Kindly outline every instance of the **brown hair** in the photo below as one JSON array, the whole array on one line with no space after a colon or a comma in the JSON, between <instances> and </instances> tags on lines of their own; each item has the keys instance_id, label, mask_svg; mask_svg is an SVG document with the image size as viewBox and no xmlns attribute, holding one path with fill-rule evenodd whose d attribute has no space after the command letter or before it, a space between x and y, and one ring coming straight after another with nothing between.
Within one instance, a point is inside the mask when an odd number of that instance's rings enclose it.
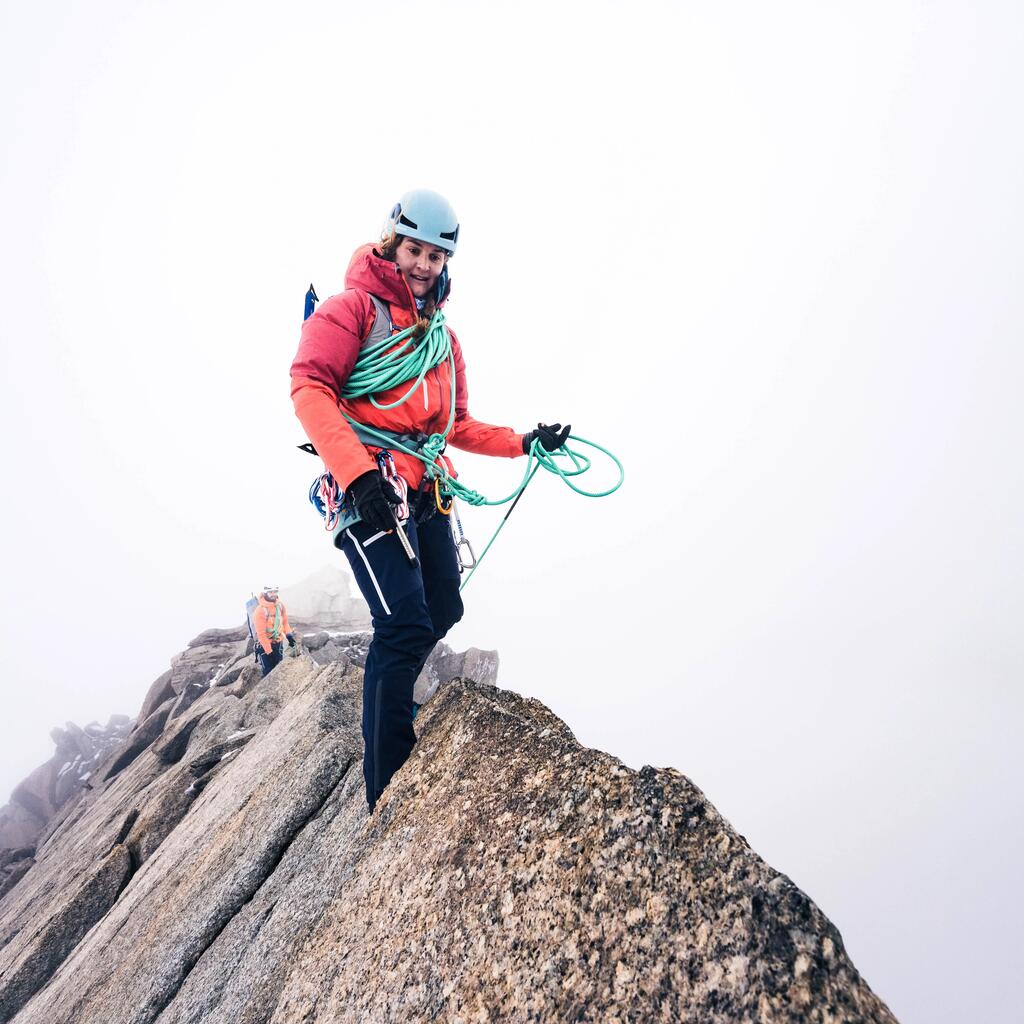
<instances>
[{"instance_id":1,"label":"brown hair","mask_svg":"<svg viewBox=\"0 0 1024 1024\"><path fill-rule=\"evenodd\" d=\"M399 234L392 230L383 236L376 250L381 257L395 263L397 251L402 242L407 236ZM437 307L434 296L428 296L422 309L418 311L418 318L416 326L415 337L417 341L424 336Z\"/></svg>"}]
</instances>

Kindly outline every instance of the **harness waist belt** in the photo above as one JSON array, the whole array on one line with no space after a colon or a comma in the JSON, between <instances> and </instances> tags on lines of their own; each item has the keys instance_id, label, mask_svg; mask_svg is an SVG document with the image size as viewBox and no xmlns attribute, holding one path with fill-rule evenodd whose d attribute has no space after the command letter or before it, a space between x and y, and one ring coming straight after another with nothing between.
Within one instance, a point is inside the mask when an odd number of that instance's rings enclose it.
<instances>
[{"instance_id":1,"label":"harness waist belt","mask_svg":"<svg viewBox=\"0 0 1024 1024\"><path fill-rule=\"evenodd\" d=\"M377 427L372 428L374 435L360 423L348 421L359 441L365 445L377 447L383 447L382 440L395 444L399 444L421 452L431 435L421 432L413 434L403 434ZM319 455L313 443L307 441L298 448L312 455Z\"/></svg>"},{"instance_id":2,"label":"harness waist belt","mask_svg":"<svg viewBox=\"0 0 1024 1024\"><path fill-rule=\"evenodd\" d=\"M411 434L404 434L377 427L367 428L356 422L348 421L361 444L377 447L387 446L382 443L382 437L394 444L399 444L411 449L421 451L430 435L422 432Z\"/></svg>"}]
</instances>

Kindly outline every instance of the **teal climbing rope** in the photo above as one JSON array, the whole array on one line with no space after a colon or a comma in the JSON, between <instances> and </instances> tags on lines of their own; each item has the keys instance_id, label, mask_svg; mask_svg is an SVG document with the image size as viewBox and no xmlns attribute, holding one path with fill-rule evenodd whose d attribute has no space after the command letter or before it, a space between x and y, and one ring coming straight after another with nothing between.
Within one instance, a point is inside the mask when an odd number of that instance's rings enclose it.
<instances>
[{"instance_id":1,"label":"teal climbing rope","mask_svg":"<svg viewBox=\"0 0 1024 1024\"><path fill-rule=\"evenodd\" d=\"M446 359L449 363L452 383L448 419L444 432L430 435L415 449L389 433L377 430L345 414L347 420L363 434L379 440L382 447L400 451L423 462L428 476L437 480L444 496L459 499L472 506L499 506L519 499L540 469L556 475L575 493L592 498L606 497L618 490L624 479L624 468L620 460L608 449L576 435L569 435L566 445L550 453L535 438L528 453L527 466L519 485L506 496L492 501L453 478L439 460L455 421L455 368L454 353L443 313L438 309L417 343L415 325L363 349L342 391L342 398L368 397L375 408L383 410L395 408L410 400L421 386L427 373ZM569 441L589 447L606 455L617 466L619 478L611 487L600 491L587 491L572 481L592 468L592 460L585 454L569 446ZM374 396L412 381L411 385L402 397L389 404L379 404ZM508 520L505 516L459 589L465 588Z\"/></svg>"}]
</instances>

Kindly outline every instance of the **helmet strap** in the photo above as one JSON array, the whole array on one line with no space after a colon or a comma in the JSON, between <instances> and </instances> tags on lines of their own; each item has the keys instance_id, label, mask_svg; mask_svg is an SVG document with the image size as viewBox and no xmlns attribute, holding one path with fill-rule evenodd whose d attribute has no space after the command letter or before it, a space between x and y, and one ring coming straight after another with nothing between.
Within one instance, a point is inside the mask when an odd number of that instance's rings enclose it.
<instances>
[{"instance_id":1,"label":"helmet strap","mask_svg":"<svg viewBox=\"0 0 1024 1024\"><path fill-rule=\"evenodd\" d=\"M447 261L435 283L434 290L434 298L435 306L439 306L446 296L450 286L450 277L447 264Z\"/></svg>"}]
</instances>

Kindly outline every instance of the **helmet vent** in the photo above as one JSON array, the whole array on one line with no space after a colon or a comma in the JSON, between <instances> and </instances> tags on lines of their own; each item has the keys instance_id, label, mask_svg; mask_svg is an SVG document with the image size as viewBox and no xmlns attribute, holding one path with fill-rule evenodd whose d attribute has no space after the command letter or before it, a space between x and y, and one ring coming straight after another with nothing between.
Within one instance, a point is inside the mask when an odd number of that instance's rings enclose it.
<instances>
[{"instance_id":1,"label":"helmet vent","mask_svg":"<svg viewBox=\"0 0 1024 1024\"><path fill-rule=\"evenodd\" d=\"M451 206L443 196L426 189L419 189L404 193L392 209L385 230L389 234L410 237L420 242L443 249L451 256L455 253L460 231L458 218Z\"/></svg>"}]
</instances>

